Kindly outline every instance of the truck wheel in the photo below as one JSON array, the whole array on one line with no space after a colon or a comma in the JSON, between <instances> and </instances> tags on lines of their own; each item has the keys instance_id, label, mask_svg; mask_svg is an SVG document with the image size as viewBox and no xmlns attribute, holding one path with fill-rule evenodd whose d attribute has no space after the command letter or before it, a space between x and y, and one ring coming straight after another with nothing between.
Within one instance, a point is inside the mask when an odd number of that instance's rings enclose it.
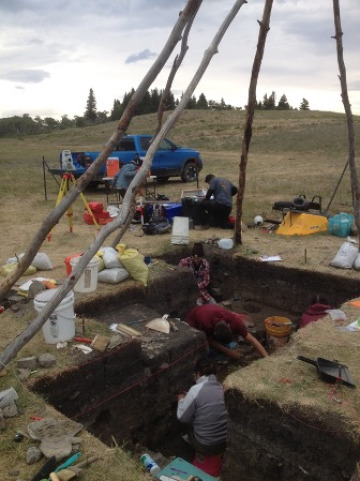
<instances>
[{"instance_id":1,"label":"truck wheel","mask_svg":"<svg viewBox=\"0 0 360 481\"><path fill-rule=\"evenodd\" d=\"M181 177L184 182L192 182L196 180L197 176L196 167L195 162L191 161L190 161L188 162L187 162L183 170Z\"/></svg>"}]
</instances>

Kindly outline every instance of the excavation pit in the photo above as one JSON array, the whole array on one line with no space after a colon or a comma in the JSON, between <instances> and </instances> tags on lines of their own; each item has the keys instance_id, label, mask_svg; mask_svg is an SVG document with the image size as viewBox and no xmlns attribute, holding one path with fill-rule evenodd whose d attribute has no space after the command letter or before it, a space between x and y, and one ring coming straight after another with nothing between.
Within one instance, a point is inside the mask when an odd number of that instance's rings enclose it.
<instances>
[{"instance_id":1,"label":"excavation pit","mask_svg":"<svg viewBox=\"0 0 360 481\"><path fill-rule=\"evenodd\" d=\"M96 319L99 323L125 323L142 333L141 339L132 338L111 350L77 359L73 366L55 377L46 376L34 382L33 389L47 398L48 402L68 417L83 423L88 430L107 444L117 443L135 449L138 444L166 455L188 456L179 440L185 429L176 419L176 392L186 389L192 384L192 369L196 360L207 352L205 337L178 320L193 306L196 295L190 277L186 281L173 268L172 258L167 260L169 268L156 275L148 288L135 288L131 283L126 289L100 297L82 298L76 303L76 313ZM307 396L300 391L297 395L297 402L284 403L264 397L248 396L230 373L226 396L229 409L229 441L221 480L249 479L253 481L294 480L334 481L350 479L359 458L359 436L343 415L333 411L333 405L329 403L329 411L309 405ZM315 294L332 299L334 307L339 307L348 300L357 297L360 285L358 281L350 280L345 283L342 278L294 269L285 269L280 266L222 255L211 259L214 279L221 287L223 300L231 300L233 309L251 313L258 331L264 329L263 320L270 315L285 316L296 322ZM146 330L145 324L149 319L160 317L165 313L170 314L178 330L165 334ZM255 361L245 369L255 371L253 383L262 383L262 361ZM288 355L284 361L281 352L270 358L272 363L284 363L286 374L291 363ZM316 372L310 372L306 385L317 383ZM299 389L294 383L284 381L284 390Z\"/></svg>"}]
</instances>

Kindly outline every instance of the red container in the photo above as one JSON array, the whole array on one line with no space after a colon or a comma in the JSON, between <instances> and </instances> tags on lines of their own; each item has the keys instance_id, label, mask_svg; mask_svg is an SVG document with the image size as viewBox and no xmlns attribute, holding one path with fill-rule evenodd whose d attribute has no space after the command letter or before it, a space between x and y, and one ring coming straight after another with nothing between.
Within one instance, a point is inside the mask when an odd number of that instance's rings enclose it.
<instances>
[{"instance_id":1,"label":"red container","mask_svg":"<svg viewBox=\"0 0 360 481\"><path fill-rule=\"evenodd\" d=\"M223 455L221 454L209 456L200 455L197 451L192 464L206 473L214 477L220 476L222 465Z\"/></svg>"},{"instance_id":2,"label":"red container","mask_svg":"<svg viewBox=\"0 0 360 481\"><path fill-rule=\"evenodd\" d=\"M96 220L98 224L103 224L104 219L109 219L111 214L107 211L95 212L94 210L93 215ZM88 225L92 225L94 224L93 219L89 212L88 213L85 209L83 216L84 220Z\"/></svg>"},{"instance_id":3,"label":"red container","mask_svg":"<svg viewBox=\"0 0 360 481\"><path fill-rule=\"evenodd\" d=\"M66 257L64 260L65 265L66 269L66 275L68 276L72 271L72 267L70 263L71 259L81 256L84 253L78 253L71 256Z\"/></svg>"},{"instance_id":4,"label":"red container","mask_svg":"<svg viewBox=\"0 0 360 481\"><path fill-rule=\"evenodd\" d=\"M89 202L88 204L91 211L95 213L95 212L99 213L103 211L103 203L99 202Z\"/></svg>"}]
</instances>

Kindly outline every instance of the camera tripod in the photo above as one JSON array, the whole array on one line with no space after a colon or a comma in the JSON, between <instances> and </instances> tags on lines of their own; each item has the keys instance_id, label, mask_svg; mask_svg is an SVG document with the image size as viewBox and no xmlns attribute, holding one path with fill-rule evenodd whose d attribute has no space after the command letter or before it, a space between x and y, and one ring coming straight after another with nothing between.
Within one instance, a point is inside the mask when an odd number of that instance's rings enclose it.
<instances>
[{"instance_id":1,"label":"camera tripod","mask_svg":"<svg viewBox=\"0 0 360 481\"><path fill-rule=\"evenodd\" d=\"M71 173L65 173L62 177L60 185L59 191L56 202L56 206L58 206L62 199L67 193L70 190L71 186L76 184L75 176ZM90 208L88 203L83 193L80 193L80 197L86 209L90 215L95 226L99 229L99 225L93 213ZM73 206L71 205L68 209L66 215L68 216L68 220L69 230L71 234L73 231ZM49 233L48 240L51 240L51 233Z\"/></svg>"}]
</instances>

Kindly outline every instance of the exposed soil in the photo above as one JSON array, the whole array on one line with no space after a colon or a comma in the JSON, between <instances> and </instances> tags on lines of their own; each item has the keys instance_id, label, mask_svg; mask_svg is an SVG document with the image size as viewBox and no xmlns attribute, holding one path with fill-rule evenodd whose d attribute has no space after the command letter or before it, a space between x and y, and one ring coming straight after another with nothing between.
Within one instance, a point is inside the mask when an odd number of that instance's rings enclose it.
<instances>
[{"instance_id":1,"label":"exposed soil","mask_svg":"<svg viewBox=\"0 0 360 481\"><path fill-rule=\"evenodd\" d=\"M339 285L347 280L356 284L360 274L354 270L340 270L330 267L330 262L345 239L325 234L320 234L303 237L288 237L276 235L264 227L248 228L243 234L243 243L230 252L223 252L217 247L216 240L225 237L232 237L232 231L216 229L201 231L190 230L190 247L194 241L202 240L206 243L205 250L215 252L219 255L231 255L235 252L250 259L256 259L261 255L280 255L283 259L276 264L289 268L298 274L298 279L301 285L302 272L316 276L320 273L340 279ZM51 242L45 242L39 251L47 253L55 266L54 270L39 273L60 281L65 275L64 257L84 250L94 237L95 229L82 221L81 210L74 216L74 233L69 233L67 219L63 218L53 231ZM37 204L37 209L32 208L32 214L20 225L16 224L18 206L4 199L3 210L7 213L6 218L2 220L3 227L1 231L2 243L2 260L4 264L7 258L25 251L29 239L41 224L41 220L49 206ZM171 246L171 234L152 236L143 235L139 226L135 224L125 235L123 240L130 247L137 248L142 254L152 256L154 264L154 271L158 276L163 268L165 272L171 272L178 258L189 250L188 246ZM296 323L299 313L299 309L266 307L256 296L249 296L232 290L233 299L240 295L239 301L233 300L234 308L247 311L254 317L256 327L260 329L263 319L269 315L285 315ZM357 441L353 443L347 436L337 438L337 458L348 459L350 453L351 463L346 463L342 479L350 479L356 456ZM2 348L13 338L21 324L26 325L26 316L22 320L18 311L18 318L21 322L4 330L0 343ZM283 479L276 468L280 461L271 457L267 480ZM251 417L258 402L245 394L241 400L244 404L244 412L248 412ZM285 431L273 429L266 441L275 443L277 449L281 449L281 442L277 442ZM326 357L339 338L319 347L319 351ZM301 465L303 471L293 472L293 479L302 480L308 479L307 469ZM108 285L99 285L96 294L110 294L116 288ZM166 252L171 263L165 266L160 261L157 265L157 256ZM333 424L333 405L330 414L324 421L326 430ZM40 345L39 340L34 339L24 351L30 352ZM358 413L359 405L350 398L345 403ZM302 418L301 408L296 414L305 422L309 419L308 405ZM276 268L275 264L261 263L268 270L276 275ZM253 472L251 481L263 480L264 473L259 472L258 477ZM354 413L342 412L338 416L352 419ZM311 479L316 481L324 479L321 472ZM352 369L354 364L352 360L347 361L344 348L344 358ZM312 382L317 379L316 369L311 375ZM259 420L258 429L266 422L266 418ZM324 335L324 331L314 329L314 334ZM288 445L286 449L293 452L297 447ZM12 323L8 312L5 318L7 323ZM293 286L298 292L301 297L301 287ZM232 479L229 471L224 479ZM328 456L334 445L329 444ZM314 337L306 339L314 344ZM323 413L324 406L320 406L319 413ZM98 193L91 196L97 198L102 195ZM17 312L10 314L16 320ZM302 381L308 384L302 373ZM297 383L293 391L299 390ZM291 382L286 389L292 389ZM304 438L309 435L305 429ZM308 351L314 352L313 345ZM28 279L24 277L18 284ZM281 278L277 277L277 282L281 282ZM351 315L357 315L356 309ZM310 409L317 409L313 404ZM306 388L302 384L301 391ZM82 300L80 295L79 300L80 305ZM359 348L354 344L354 350ZM313 441L316 445L316 435ZM7 384L9 379L4 378ZM139 313L134 311L134 316ZM247 386L243 386L246 392Z\"/></svg>"}]
</instances>

